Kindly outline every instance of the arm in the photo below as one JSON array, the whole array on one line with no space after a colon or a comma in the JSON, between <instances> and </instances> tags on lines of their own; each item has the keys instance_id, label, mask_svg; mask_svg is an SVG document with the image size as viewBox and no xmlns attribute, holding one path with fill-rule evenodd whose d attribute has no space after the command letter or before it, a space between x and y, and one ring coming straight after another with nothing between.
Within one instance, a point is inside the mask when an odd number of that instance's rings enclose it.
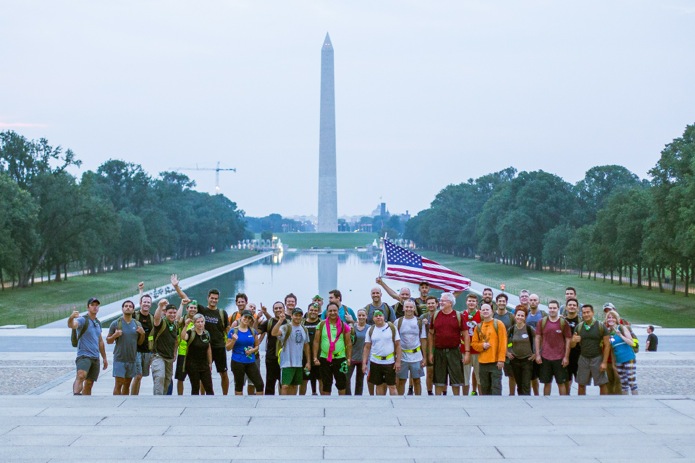
<instances>
[{"instance_id":1,"label":"arm","mask_svg":"<svg viewBox=\"0 0 695 463\"><path fill-rule=\"evenodd\" d=\"M74 309L72 313L70 316L67 321L68 328L75 329L79 329L79 323L76 319L80 316L79 311L75 310ZM75 307L72 308L75 309Z\"/></svg>"},{"instance_id":2,"label":"arm","mask_svg":"<svg viewBox=\"0 0 695 463\"><path fill-rule=\"evenodd\" d=\"M177 274L172 274L170 280L172 285L176 291L177 295L182 299L189 299L190 302L190 300L187 296L182 290L179 285L179 281L178 276Z\"/></svg>"},{"instance_id":3,"label":"arm","mask_svg":"<svg viewBox=\"0 0 695 463\"><path fill-rule=\"evenodd\" d=\"M109 332L107 335L106 340L108 344L113 344L116 340L118 338L122 335L122 330L118 330L117 328L117 324L112 323L110 327Z\"/></svg>"},{"instance_id":4,"label":"arm","mask_svg":"<svg viewBox=\"0 0 695 463\"><path fill-rule=\"evenodd\" d=\"M470 359L471 341L469 333L467 329L464 329L463 333L464 343L464 354L463 363L466 365L470 364Z\"/></svg>"},{"instance_id":5,"label":"arm","mask_svg":"<svg viewBox=\"0 0 695 463\"><path fill-rule=\"evenodd\" d=\"M103 360L103 370L106 370L108 366L108 362L105 349L105 345L103 340L101 336L99 336L99 350Z\"/></svg>"},{"instance_id":6,"label":"arm","mask_svg":"<svg viewBox=\"0 0 695 463\"><path fill-rule=\"evenodd\" d=\"M397 293L385 283L381 277L377 277L376 279L376 283L380 285L386 292L390 296L397 301L400 301L400 297L399 297L398 293Z\"/></svg>"},{"instance_id":7,"label":"arm","mask_svg":"<svg viewBox=\"0 0 695 463\"><path fill-rule=\"evenodd\" d=\"M313 346L313 359L314 365L320 365L319 359L318 358L320 351L320 346L322 333L323 329L319 329L317 328L314 339ZM319 327L321 327L321 324L319 324Z\"/></svg>"},{"instance_id":8,"label":"arm","mask_svg":"<svg viewBox=\"0 0 695 463\"><path fill-rule=\"evenodd\" d=\"M470 342L470 347L475 350L479 352L484 352L483 343L478 334L478 330L477 328L473 330L473 336L471 341Z\"/></svg>"},{"instance_id":9,"label":"arm","mask_svg":"<svg viewBox=\"0 0 695 463\"><path fill-rule=\"evenodd\" d=\"M188 335L188 331L186 328L187 324L184 324L184 326L180 334L181 340L186 341L188 341L189 337Z\"/></svg>"},{"instance_id":10,"label":"arm","mask_svg":"<svg viewBox=\"0 0 695 463\"><path fill-rule=\"evenodd\" d=\"M540 364L542 363L541 350L542 340L542 336L540 332L537 332L536 334L534 343L535 347L535 354L536 352L535 359L536 363Z\"/></svg>"},{"instance_id":11,"label":"arm","mask_svg":"<svg viewBox=\"0 0 695 463\"><path fill-rule=\"evenodd\" d=\"M305 342L303 349L305 358L306 356L307 361L305 365L305 369L307 369L307 370L311 368L311 354L309 344L309 342Z\"/></svg>"},{"instance_id":12,"label":"arm","mask_svg":"<svg viewBox=\"0 0 695 463\"><path fill-rule=\"evenodd\" d=\"M421 348L423 359L421 362L421 366L424 367L426 366L426 361L428 353L427 336L426 325L425 327L423 323L423 329L420 336Z\"/></svg>"},{"instance_id":13,"label":"arm","mask_svg":"<svg viewBox=\"0 0 695 463\"><path fill-rule=\"evenodd\" d=\"M274 324L270 334L275 337L277 337L280 333L280 329L284 322L286 318L284 311L283 311L279 317L278 322Z\"/></svg>"},{"instance_id":14,"label":"arm","mask_svg":"<svg viewBox=\"0 0 695 463\"><path fill-rule=\"evenodd\" d=\"M506 329L504 329L504 325L502 325L499 330L498 335L497 358L498 368L501 369L503 368L506 358L507 340Z\"/></svg>"},{"instance_id":15,"label":"arm","mask_svg":"<svg viewBox=\"0 0 695 463\"><path fill-rule=\"evenodd\" d=\"M164 299L159 302L156 310L154 316L154 326L156 327L160 325L162 320L162 317L164 309L168 303L169 302L165 299Z\"/></svg>"},{"instance_id":16,"label":"arm","mask_svg":"<svg viewBox=\"0 0 695 463\"><path fill-rule=\"evenodd\" d=\"M603 336L603 355L602 362L600 366L600 370L601 372L606 371L607 367L607 361L611 350L610 339L608 335Z\"/></svg>"},{"instance_id":17,"label":"arm","mask_svg":"<svg viewBox=\"0 0 695 463\"><path fill-rule=\"evenodd\" d=\"M434 362L434 356L433 358L434 353L435 337L435 332L434 330L431 326L428 331L429 335L427 344L428 350L427 352L429 363L433 364Z\"/></svg>"},{"instance_id":18,"label":"arm","mask_svg":"<svg viewBox=\"0 0 695 463\"><path fill-rule=\"evenodd\" d=\"M227 351L231 351L233 348L238 338L238 336L235 332L231 337L229 335L227 338L225 346Z\"/></svg>"},{"instance_id":19,"label":"arm","mask_svg":"<svg viewBox=\"0 0 695 463\"><path fill-rule=\"evenodd\" d=\"M396 340L394 344L395 348L395 359L394 368L396 372L400 371L401 367L401 360L402 352L400 342L400 340Z\"/></svg>"},{"instance_id":20,"label":"arm","mask_svg":"<svg viewBox=\"0 0 695 463\"><path fill-rule=\"evenodd\" d=\"M352 338L349 330L343 334L343 337L345 345L345 350L346 360L349 362L351 358L352 352Z\"/></svg>"},{"instance_id":21,"label":"arm","mask_svg":"<svg viewBox=\"0 0 695 463\"><path fill-rule=\"evenodd\" d=\"M363 350L363 362L362 360L363 366L363 371L366 371L367 367L369 363L369 360L371 348L371 341L367 342L365 342Z\"/></svg>"},{"instance_id":22,"label":"arm","mask_svg":"<svg viewBox=\"0 0 695 463\"><path fill-rule=\"evenodd\" d=\"M620 325L620 329L618 332L619 336L629 345L633 345L633 340L626 326Z\"/></svg>"},{"instance_id":23,"label":"arm","mask_svg":"<svg viewBox=\"0 0 695 463\"><path fill-rule=\"evenodd\" d=\"M136 330L137 334L138 332L138 337L137 344L141 346L145 339L145 334L146 334L142 325L139 325Z\"/></svg>"}]
</instances>

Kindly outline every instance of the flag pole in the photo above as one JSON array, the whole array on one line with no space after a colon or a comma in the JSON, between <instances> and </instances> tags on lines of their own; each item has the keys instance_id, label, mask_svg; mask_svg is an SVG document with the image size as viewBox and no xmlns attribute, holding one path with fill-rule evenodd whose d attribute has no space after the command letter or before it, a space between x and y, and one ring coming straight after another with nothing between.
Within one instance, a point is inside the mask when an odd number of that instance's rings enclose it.
<instances>
[{"instance_id":1,"label":"flag pole","mask_svg":"<svg viewBox=\"0 0 695 463\"><path fill-rule=\"evenodd\" d=\"M387 238L387 231L382 239L381 237L382 245L382 249L380 258L379 271L379 277L383 276L383 270L382 272L383 267L384 253L385 251L384 242Z\"/></svg>"}]
</instances>

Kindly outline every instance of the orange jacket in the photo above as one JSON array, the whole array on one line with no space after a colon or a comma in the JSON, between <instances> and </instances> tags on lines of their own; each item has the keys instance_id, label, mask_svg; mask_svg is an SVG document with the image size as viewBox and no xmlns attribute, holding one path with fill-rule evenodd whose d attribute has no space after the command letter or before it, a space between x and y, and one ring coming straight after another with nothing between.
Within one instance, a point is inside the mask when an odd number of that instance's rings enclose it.
<instances>
[{"instance_id":1,"label":"orange jacket","mask_svg":"<svg viewBox=\"0 0 695 463\"><path fill-rule=\"evenodd\" d=\"M498 320L490 320L480 324L474 329L471 343L471 347L480 353L478 359L479 363L489 363L504 362L506 358L507 344L507 334L505 324ZM482 349L484 341L490 343L490 347L486 350ZM494 323L497 323L497 331L494 327Z\"/></svg>"}]
</instances>

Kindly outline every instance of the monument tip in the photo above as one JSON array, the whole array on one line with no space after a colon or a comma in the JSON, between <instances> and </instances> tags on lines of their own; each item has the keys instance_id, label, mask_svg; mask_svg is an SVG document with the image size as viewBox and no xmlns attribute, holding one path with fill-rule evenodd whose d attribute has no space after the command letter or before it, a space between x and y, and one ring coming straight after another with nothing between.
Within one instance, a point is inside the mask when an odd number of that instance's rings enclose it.
<instances>
[{"instance_id":1,"label":"monument tip","mask_svg":"<svg viewBox=\"0 0 695 463\"><path fill-rule=\"evenodd\" d=\"M330 39L330 38L328 31L325 37L323 46L326 47L331 47L332 49L332 43Z\"/></svg>"}]
</instances>

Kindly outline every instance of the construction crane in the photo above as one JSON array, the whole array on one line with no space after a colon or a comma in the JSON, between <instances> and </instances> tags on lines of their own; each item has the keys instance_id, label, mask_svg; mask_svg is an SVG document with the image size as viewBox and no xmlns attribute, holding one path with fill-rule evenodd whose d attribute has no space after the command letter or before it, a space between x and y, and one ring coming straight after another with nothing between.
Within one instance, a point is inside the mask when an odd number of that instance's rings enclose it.
<instances>
[{"instance_id":1,"label":"construction crane","mask_svg":"<svg viewBox=\"0 0 695 463\"><path fill-rule=\"evenodd\" d=\"M220 163L218 160L216 168L201 168L197 166L197 164L195 168L184 168L186 167L174 168L178 171L183 170L198 170L215 171L216 175L215 190L216 194L220 194L219 175L220 171L231 171L236 172L236 168L220 168Z\"/></svg>"}]
</instances>

